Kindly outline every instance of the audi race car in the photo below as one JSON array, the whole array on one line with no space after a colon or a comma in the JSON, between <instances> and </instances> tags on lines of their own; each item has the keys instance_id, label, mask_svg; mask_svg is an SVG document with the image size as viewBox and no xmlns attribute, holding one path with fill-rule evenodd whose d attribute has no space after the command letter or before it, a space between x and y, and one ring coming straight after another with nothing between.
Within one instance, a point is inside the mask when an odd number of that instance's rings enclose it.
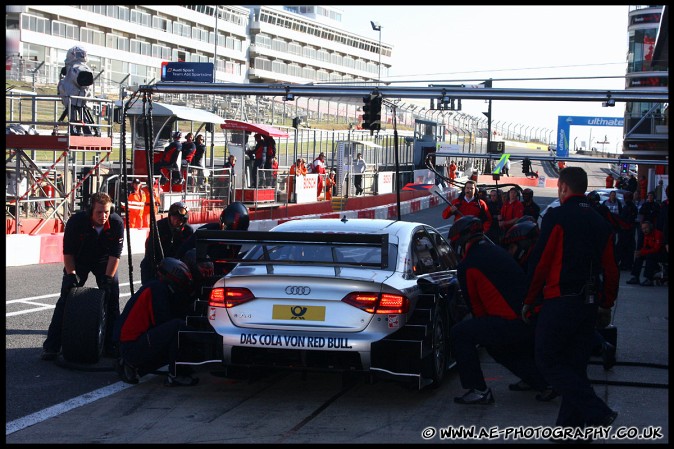
<instances>
[{"instance_id":1,"label":"audi race car","mask_svg":"<svg viewBox=\"0 0 674 449\"><path fill-rule=\"evenodd\" d=\"M212 360L195 360L195 351L180 351L186 357L178 363L222 362L227 367L273 367L306 370L357 371L411 383L418 388L439 386L454 362L450 353L449 332L452 325L468 314L456 277L457 258L445 238L433 227L421 223L376 219L343 219L296 219L280 224L268 232L197 230L197 258L205 261L213 245L242 245L246 251L231 271L216 281L202 296L207 302L201 322L208 324L201 331L210 331L216 344Z\"/></svg>"}]
</instances>

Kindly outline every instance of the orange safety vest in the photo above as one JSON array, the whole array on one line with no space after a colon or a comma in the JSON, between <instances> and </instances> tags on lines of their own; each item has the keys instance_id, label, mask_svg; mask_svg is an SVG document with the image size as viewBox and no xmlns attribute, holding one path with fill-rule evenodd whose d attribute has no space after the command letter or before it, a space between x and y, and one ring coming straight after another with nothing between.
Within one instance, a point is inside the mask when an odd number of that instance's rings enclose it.
<instances>
[{"instance_id":1,"label":"orange safety vest","mask_svg":"<svg viewBox=\"0 0 674 449\"><path fill-rule=\"evenodd\" d=\"M128 197L128 207L129 227L139 229L143 227L143 212L145 204L145 196L144 191L140 190L137 192L131 192Z\"/></svg>"},{"instance_id":2,"label":"orange safety vest","mask_svg":"<svg viewBox=\"0 0 674 449\"><path fill-rule=\"evenodd\" d=\"M141 189L144 194L143 222L143 227L149 227L150 221L150 207L152 203L149 187L147 185L143 185ZM158 206L160 203L160 198L159 194L158 187L153 188L154 194L154 209L155 215L158 211Z\"/></svg>"}]
</instances>

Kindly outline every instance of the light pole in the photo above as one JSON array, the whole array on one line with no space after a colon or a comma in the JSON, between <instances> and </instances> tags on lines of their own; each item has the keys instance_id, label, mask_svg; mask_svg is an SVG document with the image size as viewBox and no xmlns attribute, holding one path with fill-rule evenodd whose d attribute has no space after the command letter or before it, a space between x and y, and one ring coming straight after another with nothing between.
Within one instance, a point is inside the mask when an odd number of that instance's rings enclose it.
<instances>
[{"instance_id":1,"label":"light pole","mask_svg":"<svg viewBox=\"0 0 674 449\"><path fill-rule=\"evenodd\" d=\"M531 125L530 125L525 128L524 133L525 141L528 141L527 134L528 131L531 127Z\"/></svg>"},{"instance_id":2,"label":"light pole","mask_svg":"<svg viewBox=\"0 0 674 449\"><path fill-rule=\"evenodd\" d=\"M510 128L512 124L513 123L508 122L507 130L506 135L506 139L511 138L510 135Z\"/></svg>"},{"instance_id":3,"label":"light pole","mask_svg":"<svg viewBox=\"0 0 674 449\"><path fill-rule=\"evenodd\" d=\"M371 25L373 30L379 32L379 47L378 51L379 55L378 72L377 84L378 86L381 80L381 55L382 51L381 40L381 30L382 26L379 22L371 21Z\"/></svg>"}]
</instances>

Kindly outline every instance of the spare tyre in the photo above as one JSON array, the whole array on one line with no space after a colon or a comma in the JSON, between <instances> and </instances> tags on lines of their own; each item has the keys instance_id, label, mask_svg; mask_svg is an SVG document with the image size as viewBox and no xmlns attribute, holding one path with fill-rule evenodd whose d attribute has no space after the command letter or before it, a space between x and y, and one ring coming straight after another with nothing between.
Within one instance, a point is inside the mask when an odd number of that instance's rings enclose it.
<instances>
[{"instance_id":1,"label":"spare tyre","mask_svg":"<svg viewBox=\"0 0 674 449\"><path fill-rule=\"evenodd\" d=\"M97 288L77 287L70 290L65 302L62 332L62 354L65 360L75 363L97 363L101 357L104 347L106 323L105 292Z\"/></svg>"}]
</instances>

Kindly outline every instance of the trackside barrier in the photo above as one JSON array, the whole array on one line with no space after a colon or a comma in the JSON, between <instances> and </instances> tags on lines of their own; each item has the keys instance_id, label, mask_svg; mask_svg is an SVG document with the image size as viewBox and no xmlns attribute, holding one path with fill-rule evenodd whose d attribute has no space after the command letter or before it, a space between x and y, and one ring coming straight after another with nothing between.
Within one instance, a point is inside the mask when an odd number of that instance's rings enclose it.
<instances>
[{"instance_id":1,"label":"trackside barrier","mask_svg":"<svg viewBox=\"0 0 674 449\"><path fill-rule=\"evenodd\" d=\"M63 238L63 233L54 233L56 234L42 235L10 234L6 236L6 266L21 266L45 263L56 263L63 262L62 246ZM288 219L254 220L250 222L249 229L253 231L266 231L283 222L295 219L318 218L364 218L393 219L397 217L397 204L388 204L360 210L354 210L328 213L324 214L310 214ZM439 205L441 200L436 196L429 195L424 197L401 202L401 213L404 215ZM149 233L149 229L130 229L131 254L144 254L145 241ZM458 190L450 189L445 192L449 201L458 195ZM123 254L127 254L126 240ZM202 223L192 224L197 227Z\"/></svg>"}]
</instances>

